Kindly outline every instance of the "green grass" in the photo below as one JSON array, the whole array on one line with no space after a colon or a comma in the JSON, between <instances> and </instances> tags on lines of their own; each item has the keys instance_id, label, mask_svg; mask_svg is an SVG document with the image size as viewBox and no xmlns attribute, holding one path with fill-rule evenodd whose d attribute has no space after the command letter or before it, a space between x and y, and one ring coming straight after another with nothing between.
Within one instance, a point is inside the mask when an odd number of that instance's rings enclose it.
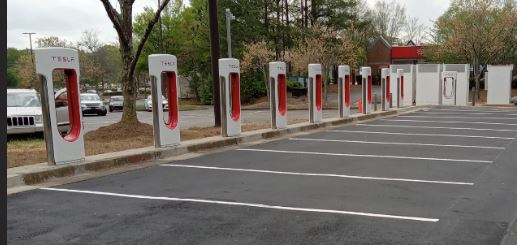
<instances>
[{"instance_id":1,"label":"green grass","mask_svg":"<svg viewBox=\"0 0 517 245\"><path fill-rule=\"evenodd\" d=\"M19 137L17 138L8 140L7 144L9 148L25 148L23 149L32 148L36 148L44 146L45 143L43 138L27 137Z\"/></svg>"}]
</instances>

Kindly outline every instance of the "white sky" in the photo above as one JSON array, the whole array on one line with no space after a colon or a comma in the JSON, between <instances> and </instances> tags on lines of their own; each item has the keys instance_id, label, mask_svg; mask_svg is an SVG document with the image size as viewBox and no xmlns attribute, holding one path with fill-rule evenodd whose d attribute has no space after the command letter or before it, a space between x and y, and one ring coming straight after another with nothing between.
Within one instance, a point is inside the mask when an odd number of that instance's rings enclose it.
<instances>
[{"instance_id":1,"label":"white sky","mask_svg":"<svg viewBox=\"0 0 517 245\"><path fill-rule=\"evenodd\" d=\"M77 41L80 37L82 32L86 30L91 30L96 31L102 42L116 42L118 39L109 19L106 14L104 8L99 0L7 0L7 46L21 49L29 47L29 40L27 35L22 35L23 32L36 32L37 34L33 36L33 43L36 38L47 36L57 36L73 42ZM405 5L407 14L413 17L418 17L426 26L431 26L433 20L442 14L448 7L450 0L394 0ZM156 0L137 0L133 11L135 15L141 12L144 6L149 6L158 4ZM369 5L373 6L377 0L366 0Z\"/></svg>"}]
</instances>

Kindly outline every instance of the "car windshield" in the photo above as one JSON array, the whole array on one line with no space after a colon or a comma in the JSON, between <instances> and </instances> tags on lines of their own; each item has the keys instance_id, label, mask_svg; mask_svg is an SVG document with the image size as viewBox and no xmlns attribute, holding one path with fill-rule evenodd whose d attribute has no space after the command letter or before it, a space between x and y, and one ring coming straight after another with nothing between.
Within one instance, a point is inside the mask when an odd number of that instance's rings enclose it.
<instances>
[{"instance_id":1,"label":"car windshield","mask_svg":"<svg viewBox=\"0 0 517 245\"><path fill-rule=\"evenodd\" d=\"M111 101L123 101L123 97L111 97Z\"/></svg>"},{"instance_id":2,"label":"car windshield","mask_svg":"<svg viewBox=\"0 0 517 245\"><path fill-rule=\"evenodd\" d=\"M84 94L79 97L81 97L81 101L99 101L100 99L101 98L97 95L91 94L93 95L84 95Z\"/></svg>"},{"instance_id":3,"label":"car windshield","mask_svg":"<svg viewBox=\"0 0 517 245\"><path fill-rule=\"evenodd\" d=\"M10 107L41 107L41 103L40 99L39 94L33 93L14 93L12 94L7 94L7 106Z\"/></svg>"}]
</instances>

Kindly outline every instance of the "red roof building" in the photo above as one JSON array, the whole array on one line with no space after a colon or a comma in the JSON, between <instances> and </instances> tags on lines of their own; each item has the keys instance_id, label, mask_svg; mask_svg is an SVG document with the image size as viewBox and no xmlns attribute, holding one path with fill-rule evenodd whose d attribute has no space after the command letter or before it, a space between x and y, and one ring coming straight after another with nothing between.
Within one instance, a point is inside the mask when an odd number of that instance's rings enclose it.
<instances>
[{"instance_id":1,"label":"red roof building","mask_svg":"<svg viewBox=\"0 0 517 245\"><path fill-rule=\"evenodd\" d=\"M408 42L406 46L393 46L388 43L382 36L368 47L367 54L367 65L372 68L372 76L380 75L380 70L383 68L388 68L390 64L417 64L425 62L425 58L423 55L423 50L424 46L419 46L415 45L412 41Z\"/></svg>"}]
</instances>

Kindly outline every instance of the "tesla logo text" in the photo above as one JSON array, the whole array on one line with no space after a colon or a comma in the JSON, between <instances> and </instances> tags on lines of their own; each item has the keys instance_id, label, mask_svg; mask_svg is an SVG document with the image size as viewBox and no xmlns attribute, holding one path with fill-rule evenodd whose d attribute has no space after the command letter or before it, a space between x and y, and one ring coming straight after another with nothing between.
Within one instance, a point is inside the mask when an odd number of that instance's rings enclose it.
<instances>
[{"instance_id":1,"label":"tesla logo text","mask_svg":"<svg viewBox=\"0 0 517 245\"><path fill-rule=\"evenodd\" d=\"M229 68L235 69L239 69L239 65L229 65Z\"/></svg>"},{"instance_id":2,"label":"tesla logo text","mask_svg":"<svg viewBox=\"0 0 517 245\"><path fill-rule=\"evenodd\" d=\"M177 64L173 61L161 61L162 66L174 66Z\"/></svg>"},{"instance_id":3,"label":"tesla logo text","mask_svg":"<svg viewBox=\"0 0 517 245\"><path fill-rule=\"evenodd\" d=\"M56 62L57 60L57 62L70 63L75 61L75 57L61 56L52 56L52 61Z\"/></svg>"}]
</instances>

